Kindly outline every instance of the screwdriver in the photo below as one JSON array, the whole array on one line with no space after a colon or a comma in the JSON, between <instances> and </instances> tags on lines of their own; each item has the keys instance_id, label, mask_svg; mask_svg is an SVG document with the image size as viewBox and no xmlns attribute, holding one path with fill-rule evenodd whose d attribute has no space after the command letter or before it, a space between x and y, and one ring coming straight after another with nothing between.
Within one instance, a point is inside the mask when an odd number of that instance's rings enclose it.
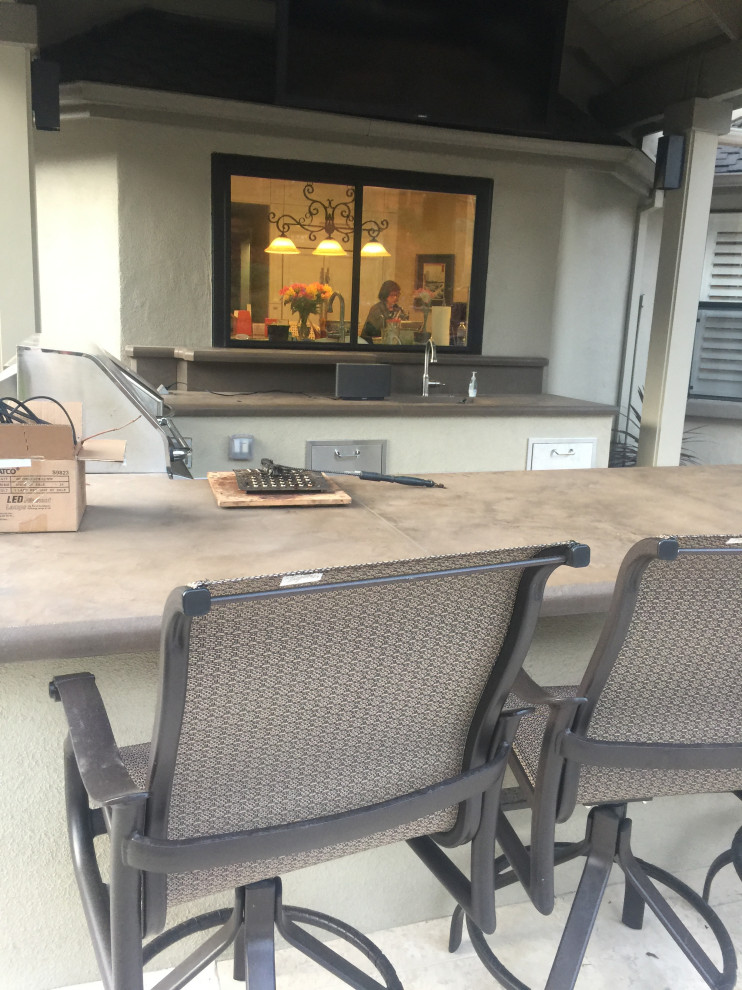
<instances>
[{"instance_id":1,"label":"screwdriver","mask_svg":"<svg viewBox=\"0 0 742 990\"><path fill-rule=\"evenodd\" d=\"M444 488L445 486L432 480L409 476L397 476L367 471L336 472L330 471L323 471L324 474L354 476L364 480L390 482L410 486Z\"/></svg>"},{"instance_id":2,"label":"screwdriver","mask_svg":"<svg viewBox=\"0 0 742 990\"><path fill-rule=\"evenodd\" d=\"M328 475L357 477L362 480L390 482L410 486L433 488L446 488L443 484L429 479L425 479L409 476L397 476L368 471L340 471L324 470L320 473ZM261 461L261 470L271 476L278 476L282 473L300 470L276 464L270 459L264 457Z\"/></svg>"}]
</instances>

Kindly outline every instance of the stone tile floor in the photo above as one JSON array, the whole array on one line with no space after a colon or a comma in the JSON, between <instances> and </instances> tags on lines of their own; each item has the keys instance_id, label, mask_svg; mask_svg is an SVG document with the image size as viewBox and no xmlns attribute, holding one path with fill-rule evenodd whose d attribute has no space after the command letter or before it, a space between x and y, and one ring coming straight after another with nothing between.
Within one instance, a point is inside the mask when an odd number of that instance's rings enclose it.
<instances>
[{"instance_id":1,"label":"stone tile floor","mask_svg":"<svg viewBox=\"0 0 742 990\"><path fill-rule=\"evenodd\" d=\"M627 930L620 922L622 891L621 883L612 883L608 888L577 984L577 990L700 990L706 985L653 916L648 911L643 931ZM372 936L394 965L405 990L495 990L498 985L477 958L466 936L460 949L454 955L447 952L448 919L439 919L380 932ZM559 897L554 914L543 918L527 903L505 905L498 910L498 930L490 940L504 963L512 968L521 980L536 988L543 987L571 901L571 896ZM278 990L338 990L345 985L291 948L282 948L277 951ZM716 879L711 902L729 930L738 951L742 951L742 884L729 866ZM231 980L231 960L214 964L189 986L189 990L244 990L245 984ZM716 961L713 943L701 925L696 924L692 931ZM93 983L65 990L100 990L101 985ZM691 913L676 903L677 912L691 924ZM690 881L697 891L703 883L702 873ZM147 987L153 986L158 974L150 974ZM356 954L353 961L362 966ZM343 947L332 943L342 953Z\"/></svg>"}]
</instances>

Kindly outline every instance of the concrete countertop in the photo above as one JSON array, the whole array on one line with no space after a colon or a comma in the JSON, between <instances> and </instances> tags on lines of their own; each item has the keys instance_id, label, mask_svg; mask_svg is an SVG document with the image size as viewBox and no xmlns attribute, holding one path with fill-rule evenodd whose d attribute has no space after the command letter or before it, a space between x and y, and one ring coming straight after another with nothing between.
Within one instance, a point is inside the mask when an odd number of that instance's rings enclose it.
<instances>
[{"instance_id":1,"label":"concrete countertop","mask_svg":"<svg viewBox=\"0 0 742 990\"><path fill-rule=\"evenodd\" d=\"M174 391L163 397L175 416L217 416L238 415L265 416L294 416L299 415L391 417L496 416L613 416L617 410L614 406L549 394L479 396L473 400L457 395L432 392L427 398L417 395L394 395L382 400L345 400L323 395L289 392L285 393L273 392L258 393Z\"/></svg>"},{"instance_id":2,"label":"concrete countertop","mask_svg":"<svg viewBox=\"0 0 742 990\"><path fill-rule=\"evenodd\" d=\"M742 466L707 467L608 469L532 472L467 473L436 476L447 485L444 489L424 489L345 478L342 485L354 499L350 506L314 508L218 509L207 481L170 480L162 475L88 475L88 507L78 533L0 535L3 565L0 575L0 658L3 662L119 654L158 649L161 611L171 588L203 578L222 578L361 562L574 539L591 545L592 564L583 570L559 567L547 586L543 614L569 614L605 610L622 555L638 538L653 535L742 532Z\"/></svg>"},{"instance_id":3,"label":"concrete countertop","mask_svg":"<svg viewBox=\"0 0 742 990\"><path fill-rule=\"evenodd\" d=\"M321 364L350 363L382 363L422 365L422 350L408 351L389 351L370 347L358 349L333 349L323 345L307 344L295 346L284 344L274 346L263 342L245 346L192 348L180 346L126 345L125 354L132 358L172 358L197 363ZM438 363L445 365L477 365L481 367L545 367L548 363L547 359L540 357L497 356L445 351L438 352Z\"/></svg>"}]
</instances>

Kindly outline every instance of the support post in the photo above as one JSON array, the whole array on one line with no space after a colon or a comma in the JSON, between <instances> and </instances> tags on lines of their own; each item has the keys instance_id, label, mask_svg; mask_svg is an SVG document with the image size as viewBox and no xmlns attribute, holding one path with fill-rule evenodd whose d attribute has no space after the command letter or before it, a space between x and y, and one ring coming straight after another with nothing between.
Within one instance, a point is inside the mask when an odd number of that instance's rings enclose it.
<instances>
[{"instance_id":1,"label":"support post","mask_svg":"<svg viewBox=\"0 0 742 990\"><path fill-rule=\"evenodd\" d=\"M704 254L719 135L728 133L731 121L731 105L704 99L692 99L669 108L665 115L665 133L685 135L685 153L681 188L665 192L663 223L638 452L638 465L643 466L676 466L680 458L697 313L702 277Z\"/></svg>"},{"instance_id":2,"label":"support post","mask_svg":"<svg viewBox=\"0 0 742 990\"><path fill-rule=\"evenodd\" d=\"M33 146L30 80L30 57L37 44L35 7L6 0L0 0L0 158L0 306L0 369L15 357L16 345L38 330L38 280L37 276Z\"/></svg>"}]
</instances>

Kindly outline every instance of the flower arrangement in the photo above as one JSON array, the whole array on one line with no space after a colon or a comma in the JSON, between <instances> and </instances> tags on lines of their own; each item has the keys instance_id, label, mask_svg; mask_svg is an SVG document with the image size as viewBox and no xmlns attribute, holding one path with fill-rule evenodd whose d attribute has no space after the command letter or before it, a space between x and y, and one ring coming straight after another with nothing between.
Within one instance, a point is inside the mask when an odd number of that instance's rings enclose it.
<instances>
[{"instance_id":1,"label":"flower arrangement","mask_svg":"<svg viewBox=\"0 0 742 990\"><path fill-rule=\"evenodd\" d=\"M423 310L431 308L432 303L432 293L424 288L417 288L413 294L413 305L415 309Z\"/></svg>"},{"instance_id":2,"label":"flower arrangement","mask_svg":"<svg viewBox=\"0 0 742 990\"><path fill-rule=\"evenodd\" d=\"M422 312L423 316L422 328L423 334L426 330L428 317L431 309L433 296L431 292L424 288L419 288L413 291L413 308Z\"/></svg>"},{"instance_id":3,"label":"flower arrangement","mask_svg":"<svg viewBox=\"0 0 742 990\"><path fill-rule=\"evenodd\" d=\"M298 313L300 319L299 336L304 339L309 336L308 318L310 314L317 313L319 304L324 301L329 301L333 293L332 286L323 283L315 282L313 283L293 283L284 287L280 291L284 305L288 304L292 312Z\"/></svg>"}]
</instances>

